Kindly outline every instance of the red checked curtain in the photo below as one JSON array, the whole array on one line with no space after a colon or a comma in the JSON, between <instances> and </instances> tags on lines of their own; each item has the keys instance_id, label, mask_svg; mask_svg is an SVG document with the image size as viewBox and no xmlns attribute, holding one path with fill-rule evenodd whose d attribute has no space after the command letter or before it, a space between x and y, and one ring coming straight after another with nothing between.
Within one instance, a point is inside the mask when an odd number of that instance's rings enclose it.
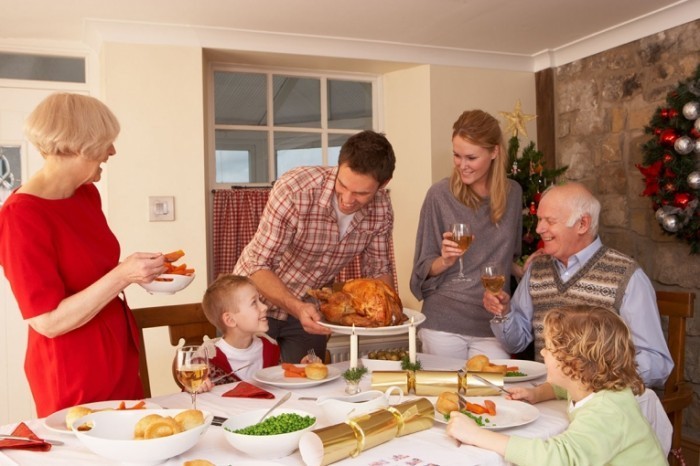
<instances>
[{"instance_id":1,"label":"red checked curtain","mask_svg":"<svg viewBox=\"0 0 700 466\"><path fill-rule=\"evenodd\" d=\"M213 190L213 248L214 278L223 273L231 273L243 249L252 238L257 230L258 223L267 201L271 188L234 188ZM335 280L344 281L361 276L360 256L358 256L341 271ZM390 250L390 255L395 288L398 289L395 270L395 257L392 243Z\"/></svg>"}]
</instances>

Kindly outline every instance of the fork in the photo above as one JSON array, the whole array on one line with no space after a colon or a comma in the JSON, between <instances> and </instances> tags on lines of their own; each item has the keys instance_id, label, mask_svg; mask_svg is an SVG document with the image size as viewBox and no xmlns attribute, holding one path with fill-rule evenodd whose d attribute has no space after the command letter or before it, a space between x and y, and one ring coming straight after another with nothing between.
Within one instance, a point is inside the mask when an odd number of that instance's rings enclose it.
<instances>
[{"instance_id":1,"label":"fork","mask_svg":"<svg viewBox=\"0 0 700 466\"><path fill-rule=\"evenodd\" d=\"M236 375L236 371L237 372L248 367L254 363L252 362L249 363L243 366L233 370L230 372L220 376L212 380L211 381L212 384L217 384L215 383L227 377L232 375Z\"/></svg>"}]
</instances>

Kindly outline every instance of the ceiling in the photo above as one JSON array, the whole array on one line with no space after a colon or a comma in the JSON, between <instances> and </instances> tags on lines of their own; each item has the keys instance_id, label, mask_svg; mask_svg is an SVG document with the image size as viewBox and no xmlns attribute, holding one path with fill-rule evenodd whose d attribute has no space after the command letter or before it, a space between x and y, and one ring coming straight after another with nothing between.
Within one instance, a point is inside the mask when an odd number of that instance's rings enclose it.
<instances>
[{"instance_id":1,"label":"ceiling","mask_svg":"<svg viewBox=\"0 0 700 466\"><path fill-rule=\"evenodd\" d=\"M350 47L364 49L363 56L371 58L373 48L408 61L412 52L416 57L465 56L523 58L530 60L539 56L548 56L586 41L602 39L606 48L624 40L629 41L700 18L700 0L269 0L0 0L0 44L27 41L74 41L88 43L95 31L104 39L118 29L122 30L122 37L150 36L147 41L182 41L171 36L173 31L187 32L189 41L193 40L204 47L253 49L245 42L253 34L259 45L270 39L266 51L287 53L291 44L298 44L296 50L303 51L301 44L313 41L317 47L325 40L331 49L317 53L333 54ZM630 39L613 35L620 30L626 30ZM228 34L229 42L220 40Z\"/></svg>"}]
</instances>

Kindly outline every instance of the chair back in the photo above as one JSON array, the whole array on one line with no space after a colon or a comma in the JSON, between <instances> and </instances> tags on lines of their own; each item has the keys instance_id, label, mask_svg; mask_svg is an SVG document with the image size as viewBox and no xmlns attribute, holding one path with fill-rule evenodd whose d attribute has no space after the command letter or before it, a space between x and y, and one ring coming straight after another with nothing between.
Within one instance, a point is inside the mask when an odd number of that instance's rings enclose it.
<instances>
[{"instance_id":1,"label":"chair back","mask_svg":"<svg viewBox=\"0 0 700 466\"><path fill-rule=\"evenodd\" d=\"M213 339L216 335L216 328L207 320L200 303L193 303L145 308L131 309L139 328L139 335L141 347L140 356L140 373L145 397L151 397L151 393L146 354L144 342L143 329L148 328L168 326L170 341L171 346L178 346L180 339L184 339L186 345L197 345L201 344L205 335Z\"/></svg>"},{"instance_id":2,"label":"chair back","mask_svg":"<svg viewBox=\"0 0 700 466\"><path fill-rule=\"evenodd\" d=\"M673 426L673 435L670 459L670 465L680 464L678 459L683 456L680 449L682 437L682 410L691 404L693 392L692 387L686 383L684 370L685 362L686 320L694 316L695 294L691 292L656 291L657 304L660 315L668 319L667 332L667 342L670 354L674 362L674 367L666 382L661 402Z\"/></svg>"}]
</instances>

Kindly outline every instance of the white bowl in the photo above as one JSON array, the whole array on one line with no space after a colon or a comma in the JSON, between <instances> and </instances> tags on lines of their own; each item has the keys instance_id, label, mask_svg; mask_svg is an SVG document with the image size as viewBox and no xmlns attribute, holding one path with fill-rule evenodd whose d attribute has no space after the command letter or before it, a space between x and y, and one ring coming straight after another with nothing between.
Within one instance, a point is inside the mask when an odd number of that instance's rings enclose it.
<instances>
[{"instance_id":1,"label":"white bowl","mask_svg":"<svg viewBox=\"0 0 700 466\"><path fill-rule=\"evenodd\" d=\"M181 454L194 446L211 423L212 415L203 411L205 418L204 424L181 433L166 437L144 440L134 440L134 428L137 422L147 415L152 414L174 417L184 409L142 409L140 410L115 410L94 412L75 421L74 426L81 425L87 421L93 424L92 430L84 431L73 430L77 437L89 450L102 457L118 462L142 465L149 465L161 463L170 458Z\"/></svg>"},{"instance_id":2,"label":"white bowl","mask_svg":"<svg viewBox=\"0 0 700 466\"><path fill-rule=\"evenodd\" d=\"M367 368L369 372L380 371L401 371L401 361L382 360L378 359L361 358L360 360L362 365Z\"/></svg>"},{"instance_id":3,"label":"white bowl","mask_svg":"<svg viewBox=\"0 0 700 466\"><path fill-rule=\"evenodd\" d=\"M304 429L289 433L274 435L245 435L232 432L258 423L259 419L264 415L267 409L259 409L232 416L223 424L225 436L229 443L235 448L255 458L264 459L274 459L286 457L296 451L301 437L303 433L309 431L315 426L316 422ZM285 413L295 413L302 416L316 417L312 414L302 410L278 408L269 417L273 417Z\"/></svg>"},{"instance_id":4,"label":"white bowl","mask_svg":"<svg viewBox=\"0 0 700 466\"><path fill-rule=\"evenodd\" d=\"M195 276L194 274L190 275L174 274L161 274L153 281L149 283L145 283L139 284L150 293L173 294L187 287L193 280Z\"/></svg>"}]
</instances>

